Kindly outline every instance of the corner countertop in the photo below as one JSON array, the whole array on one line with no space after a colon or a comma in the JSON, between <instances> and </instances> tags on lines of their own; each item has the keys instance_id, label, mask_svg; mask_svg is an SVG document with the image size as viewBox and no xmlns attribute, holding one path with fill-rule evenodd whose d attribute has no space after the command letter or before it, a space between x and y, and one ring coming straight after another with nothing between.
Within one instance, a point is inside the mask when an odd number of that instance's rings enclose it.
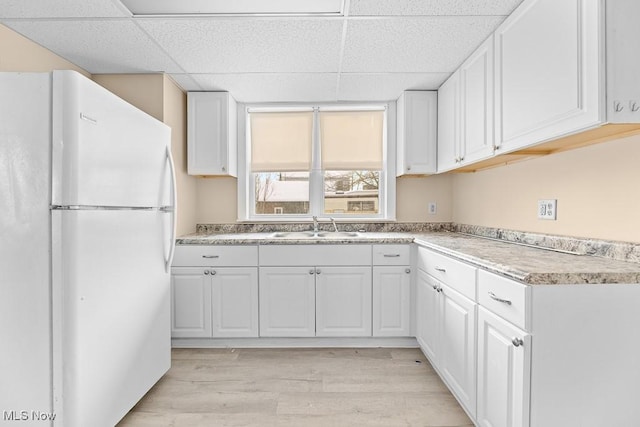
<instances>
[{"instance_id":1,"label":"corner countertop","mask_svg":"<svg viewBox=\"0 0 640 427\"><path fill-rule=\"evenodd\" d=\"M229 245L318 244L406 244L414 242L419 245L468 263L490 272L498 274L528 285L540 285L605 284L618 283L633 284L640 283L640 263L622 261L606 258L565 252L453 232L430 232L422 233L400 232L367 232L355 237L310 239L274 238L272 233L204 234L192 234L177 239L177 245Z\"/></svg>"}]
</instances>

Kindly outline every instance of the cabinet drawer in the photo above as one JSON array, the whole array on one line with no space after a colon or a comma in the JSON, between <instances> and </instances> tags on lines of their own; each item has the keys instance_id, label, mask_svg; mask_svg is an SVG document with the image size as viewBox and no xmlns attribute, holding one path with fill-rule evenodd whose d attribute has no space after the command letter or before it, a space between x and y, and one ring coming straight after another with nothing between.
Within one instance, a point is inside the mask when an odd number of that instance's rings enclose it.
<instances>
[{"instance_id":1,"label":"cabinet drawer","mask_svg":"<svg viewBox=\"0 0 640 427\"><path fill-rule=\"evenodd\" d=\"M528 287L519 283L497 275L481 270L478 273L478 303L490 311L496 314L523 329L528 330L527 318L528 306Z\"/></svg>"},{"instance_id":2,"label":"cabinet drawer","mask_svg":"<svg viewBox=\"0 0 640 427\"><path fill-rule=\"evenodd\" d=\"M373 265L410 265L410 245L373 245Z\"/></svg>"},{"instance_id":3,"label":"cabinet drawer","mask_svg":"<svg viewBox=\"0 0 640 427\"><path fill-rule=\"evenodd\" d=\"M424 248L420 247L418 254L418 267L430 275L441 281L453 289L459 292L471 300L476 301L476 268L472 266Z\"/></svg>"},{"instance_id":4,"label":"cabinet drawer","mask_svg":"<svg viewBox=\"0 0 640 427\"><path fill-rule=\"evenodd\" d=\"M258 266L258 250L257 246L233 246L211 245L177 245L175 251L175 253L172 265L175 266Z\"/></svg>"},{"instance_id":5,"label":"cabinet drawer","mask_svg":"<svg viewBox=\"0 0 640 427\"><path fill-rule=\"evenodd\" d=\"M322 245L263 245L259 247L260 266L319 266L323 265L330 266L371 266L371 245Z\"/></svg>"}]
</instances>

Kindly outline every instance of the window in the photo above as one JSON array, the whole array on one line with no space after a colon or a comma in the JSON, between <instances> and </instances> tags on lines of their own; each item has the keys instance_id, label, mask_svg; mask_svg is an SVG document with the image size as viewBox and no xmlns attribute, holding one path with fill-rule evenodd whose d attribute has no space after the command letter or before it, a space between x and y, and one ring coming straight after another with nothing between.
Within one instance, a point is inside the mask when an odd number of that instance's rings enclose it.
<instances>
[{"instance_id":1,"label":"window","mask_svg":"<svg viewBox=\"0 0 640 427\"><path fill-rule=\"evenodd\" d=\"M395 165L394 144L389 144L387 136L388 116L387 105L362 106L248 107L245 116L245 143L241 144L238 183L239 216L241 220L297 220L313 216L358 219L395 219Z\"/></svg>"}]
</instances>

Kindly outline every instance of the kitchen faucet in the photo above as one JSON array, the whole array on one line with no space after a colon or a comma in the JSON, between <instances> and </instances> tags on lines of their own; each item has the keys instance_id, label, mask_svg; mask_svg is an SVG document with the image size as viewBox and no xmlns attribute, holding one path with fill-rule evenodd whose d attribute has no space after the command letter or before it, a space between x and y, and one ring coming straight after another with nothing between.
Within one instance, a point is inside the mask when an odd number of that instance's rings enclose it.
<instances>
[{"instance_id":1,"label":"kitchen faucet","mask_svg":"<svg viewBox=\"0 0 640 427\"><path fill-rule=\"evenodd\" d=\"M329 218L333 226L335 232L337 233L338 231L337 225L334 219L335 218Z\"/></svg>"},{"instance_id":2,"label":"kitchen faucet","mask_svg":"<svg viewBox=\"0 0 640 427\"><path fill-rule=\"evenodd\" d=\"M318 228L318 221L317 216L314 216L312 217L313 221L313 232L316 233L319 231Z\"/></svg>"}]
</instances>

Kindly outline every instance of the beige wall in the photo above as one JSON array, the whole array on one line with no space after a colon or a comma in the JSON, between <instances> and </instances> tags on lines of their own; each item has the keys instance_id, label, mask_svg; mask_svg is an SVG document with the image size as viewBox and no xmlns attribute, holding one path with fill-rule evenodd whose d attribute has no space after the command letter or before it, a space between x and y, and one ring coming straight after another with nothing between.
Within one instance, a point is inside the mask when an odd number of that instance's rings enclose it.
<instances>
[{"instance_id":1,"label":"beige wall","mask_svg":"<svg viewBox=\"0 0 640 427\"><path fill-rule=\"evenodd\" d=\"M10 29L0 24L0 71L42 72L48 72L57 69L68 69L75 70L91 78L88 72L24 37Z\"/></svg>"},{"instance_id":2,"label":"beige wall","mask_svg":"<svg viewBox=\"0 0 640 427\"><path fill-rule=\"evenodd\" d=\"M182 235L194 232L196 223L197 179L187 174L187 115L186 94L177 86L173 80L165 75L164 80L164 103L163 110L164 122L172 128L172 153L176 169L176 183L178 199L178 212L177 235Z\"/></svg>"},{"instance_id":3,"label":"beige wall","mask_svg":"<svg viewBox=\"0 0 640 427\"><path fill-rule=\"evenodd\" d=\"M213 178L198 178L197 183L197 190L196 217L197 223L213 223L217 224L226 223L234 223L237 219L237 179L226 177L215 177Z\"/></svg>"},{"instance_id":4,"label":"beige wall","mask_svg":"<svg viewBox=\"0 0 640 427\"><path fill-rule=\"evenodd\" d=\"M416 178L412 177L404 177L397 179L397 221L404 222L450 222L452 219L452 177L449 175L435 175L433 176ZM428 214L428 205L431 201L436 203L436 215Z\"/></svg>"},{"instance_id":5,"label":"beige wall","mask_svg":"<svg viewBox=\"0 0 640 427\"><path fill-rule=\"evenodd\" d=\"M640 165L640 134L629 137L475 173L454 175L452 188L453 200L453 221L459 223L590 238L627 241L640 243ZM557 199L557 221L537 220L537 199Z\"/></svg>"}]
</instances>

